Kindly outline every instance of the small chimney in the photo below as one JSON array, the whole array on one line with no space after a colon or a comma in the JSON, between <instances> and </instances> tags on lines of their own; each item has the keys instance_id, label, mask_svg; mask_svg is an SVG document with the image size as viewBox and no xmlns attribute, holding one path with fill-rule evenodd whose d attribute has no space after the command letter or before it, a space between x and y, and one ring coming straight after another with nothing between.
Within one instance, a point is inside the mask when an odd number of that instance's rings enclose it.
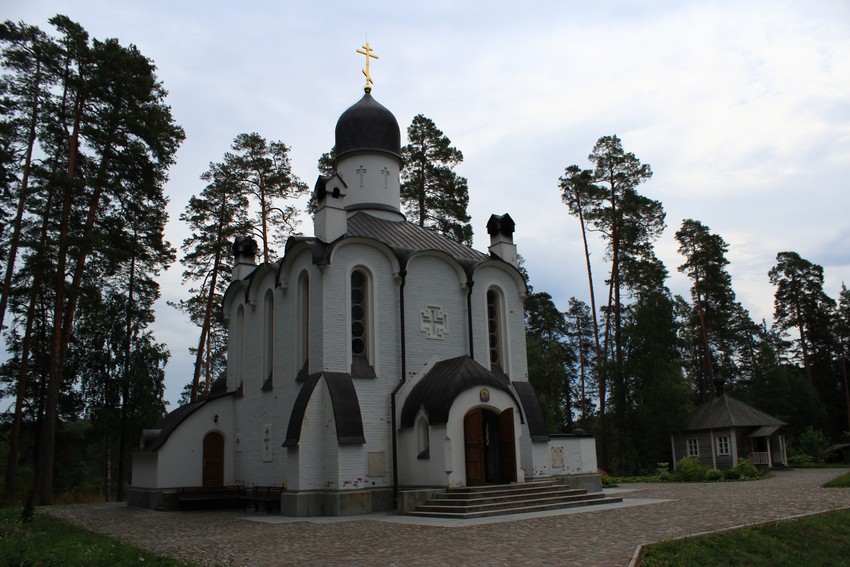
<instances>
[{"instance_id":1,"label":"small chimney","mask_svg":"<svg viewBox=\"0 0 850 567\"><path fill-rule=\"evenodd\" d=\"M717 372L714 377L713 382L714 380L714 385L715 391L717 396L720 397L724 395L726 379L722 376L720 372Z\"/></svg>"},{"instance_id":2,"label":"small chimney","mask_svg":"<svg viewBox=\"0 0 850 567\"><path fill-rule=\"evenodd\" d=\"M232 271L232 281L241 280L248 276L256 267L256 262L255 260L258 248L256 241L252 237L241 236L235 238L232 248L234 259L234 263Z\"/></svg>"},{"instance_id":3,"label":"small chimney","mask_svg":"<svg viewBox=\"0 0 850 567\"><path fill-rule=\"evenodd\" d=\"M486 227L490 237L489 253L517 267L518 265L517 248L513 241L513 234L515 227L515 223L507 213L503 215L491 215Z\"/></svg>"},{"instance_id":4,"label":"small chimney","mask_svg":"<svg viewBox=\"0 0 850 567\"><path fill-rule=\"evenodd\" d=\"M333 242L347 232L347 214L343 202L345 198L347 186L340 175L336 174L330 177L319 176L314 191L318 208L314 218L314 236L325 243Z\"/></svg>"}]
</instances>

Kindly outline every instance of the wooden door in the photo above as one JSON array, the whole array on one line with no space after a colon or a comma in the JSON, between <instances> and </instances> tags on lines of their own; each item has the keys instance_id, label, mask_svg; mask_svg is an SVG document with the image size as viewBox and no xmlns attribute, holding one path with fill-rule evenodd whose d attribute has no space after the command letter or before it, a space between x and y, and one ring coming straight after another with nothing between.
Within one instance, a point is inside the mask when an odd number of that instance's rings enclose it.
<instances>
[{"instance_id":1,"label":"wooden door","mask_svg":"<svg viewBox=\"0 0 850 567\"><path fill-rule=\"evenodd\" d=\"M213 432L206 435L203 442L203 487L219 487L224 485L224 440L222 434Z\"/></svg>"},{"instance_id":2,"label":"wooden door","mask_svg":"<svg viewBox=\"0 0 850 567\"><path fill-rule=\"evenodd\" d=\"M483 418L481 409L477 408L470 411L464 418L464 437L466 476L467 485L476 485L485 483L484 437L483 432Z\"/></svg>"},{"instance_id":3,"label":"wooden door","mask_svg":"<svg viewBox=\"0 0 850 567\"><path fill-rule=\"evenodd\" d=\"M499 430L499 455L500 483L516 482L516 458L514 428L514 416L512 408L508 408L501 413L498 418Z\"/></svg>"}]
</instances>

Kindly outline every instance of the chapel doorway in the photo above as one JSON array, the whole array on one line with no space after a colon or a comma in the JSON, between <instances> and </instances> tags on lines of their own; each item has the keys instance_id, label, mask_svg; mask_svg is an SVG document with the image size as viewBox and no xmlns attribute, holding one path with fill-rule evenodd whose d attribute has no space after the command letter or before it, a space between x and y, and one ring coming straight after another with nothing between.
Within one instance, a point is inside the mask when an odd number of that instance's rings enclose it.
<instances>
[{"instance_id":1,"label":"chapel doorway","mask_svg":"<svg viewBox=\"0 0 850 567\"><path fill-rule=\"evenodd\" d=\"M202 487L220 487L224 485L224 438L220 433L212 432L206 435L203 442L203 474Z\"/></svg>"},{"instance_id":2,"label":"chapel doorway","mask_svg":"<svg viewBox=\"0 0 850 567\"><path fill-rule=\"evenodd\" d=\"M464 419L464 442L467 485L478 485L488 483L503 483L516 482L516 458L513 409L509 408L500 413L484 408L476 408L467 413Z\"/></svg>"}]
</instances>

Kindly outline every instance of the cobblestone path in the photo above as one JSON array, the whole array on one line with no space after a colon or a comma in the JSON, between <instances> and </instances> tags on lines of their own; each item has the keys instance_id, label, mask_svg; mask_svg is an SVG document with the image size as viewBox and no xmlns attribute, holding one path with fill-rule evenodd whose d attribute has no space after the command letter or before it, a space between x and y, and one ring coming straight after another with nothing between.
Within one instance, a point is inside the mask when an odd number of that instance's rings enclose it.
<instances>
[{"instance_id":1,"label":"cobblestone path","mask_svg":"<svg viewBox=\"0 0 850 567\"><path fill-rule=\"evenodd\" d=\"M850 489L821 489L821 485L847 471L843 469L803 469L776 473L773 478L755 482L681 484L677 483L625 484L624 504L578 512L505 517L497 521L415 521L411 518L378 515L344 518L305 520L271 516L257 517L234 511L189 512L158 512L129 508L122 504L54 506L43 510L100 533L128 541L155 552L206 566L344 565L348 566L469 565L518 565L627 566L636 546L674 537L850 507Z\"/></svg>"}]
</instances>

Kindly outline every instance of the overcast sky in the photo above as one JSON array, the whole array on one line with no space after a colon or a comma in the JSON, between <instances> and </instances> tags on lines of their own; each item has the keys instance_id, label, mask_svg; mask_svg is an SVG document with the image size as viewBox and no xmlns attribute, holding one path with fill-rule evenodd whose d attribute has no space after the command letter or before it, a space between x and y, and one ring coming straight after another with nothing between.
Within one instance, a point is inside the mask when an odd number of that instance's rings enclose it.
<instances>
[{"instance_id":1,"label":"overcast sky","mask_svg":"<svg viewBox=\"0 0 850 567\"><path fill-rule=\"evenodd\" d=\"M171 201L167 238L177 247L188 234L177 218L191 196L204 188L198 176L225 153L236 134L253 131L290 145L294 171L312 187L317 175L316 159L332 146L336 118L362 95L364 59L355 52L367 39L381 59L372 63L373 96L395 114L403 130L419 112L431 118L465 155L458 172L468 178L476 249L487 250L486 222L491 213L510 213L517 225L515 239L536 291L548 291L562 310L571 296L588 299L578 223L561 202L557 179L571 163L588 168L587 156L598 137L617 133L626 149L653 168L654 176L640 191L664 204L668 226L656 248L671 274L671 291L687 296L690 283L675 270L682 262L673 236L684 218L695 218L726 239L734 290L755 321L771 318L774 291L766 276L779 251L792 250L825 268L826 291L836 299L842 282L850 282L850 7L847 0L772 1L612 1L470 2L433 0L426 3L355 1L89 1L5 0L0 16L52 30L47 18L61 12L79 23L95 38L116 37L155 61L175 118L187 134L165 190ZM198 331L164 301L187 297L180 281L181 266L176 264L161 277L163 297L157 308L156 335L171 348L166 395L173 409L183 385L191 379L193 361L186 349L197 341ZM599 246L595 247L595 272L601 281L605 270ZM301 231L312 235L312 225L305 216Z\"/></svg>"}]
</instances>

